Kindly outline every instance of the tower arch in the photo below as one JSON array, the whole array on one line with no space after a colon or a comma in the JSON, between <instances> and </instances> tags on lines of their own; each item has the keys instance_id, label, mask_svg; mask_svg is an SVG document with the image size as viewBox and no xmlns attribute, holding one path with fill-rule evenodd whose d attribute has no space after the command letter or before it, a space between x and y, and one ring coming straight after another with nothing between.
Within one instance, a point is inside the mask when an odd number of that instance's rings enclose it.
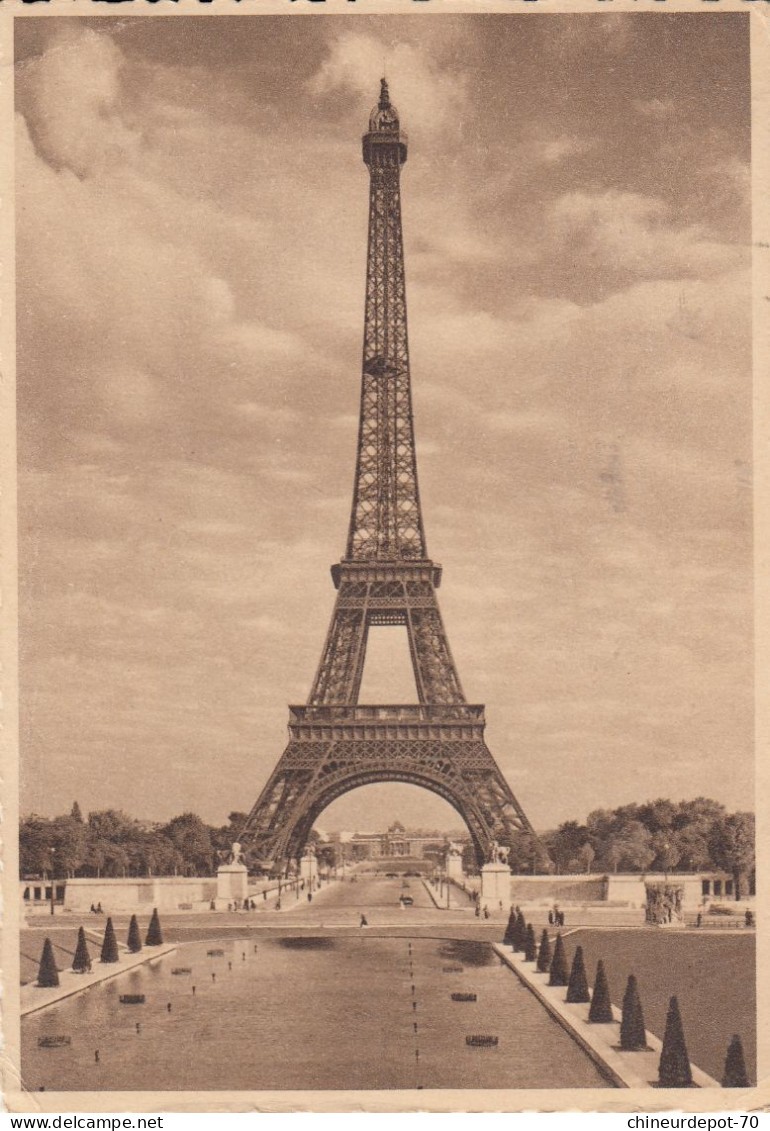
<instances>
[{"instance_id":1,"label":"tower arch","mask_svg":"<svg viewBox=\"0 0 770 1131\"><path fill-rule=\"evenodd\" d=\"M404 783L426 790L440 797L454 809L468 830L477 860L480 866L488 858L493 838L482 813L471 797L459 795L457 789L427 772L416 773L412 770L394 770L390 765L375 765L350 772L323 783L307 795L307 805L292 827L286 827L280 852L283 859L289 860L299 858L313 828L322 813L335 801L346 794L366 786L385 783Z\"/></svg>"}]
</instances>

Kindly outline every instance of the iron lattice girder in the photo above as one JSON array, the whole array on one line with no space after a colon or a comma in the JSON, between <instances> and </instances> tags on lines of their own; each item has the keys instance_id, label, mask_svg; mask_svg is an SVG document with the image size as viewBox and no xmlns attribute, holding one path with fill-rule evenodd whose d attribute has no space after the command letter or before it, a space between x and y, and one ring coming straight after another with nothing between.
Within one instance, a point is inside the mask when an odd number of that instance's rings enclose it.
<instances>
[{"instance_id":1,"label":"iron lattice girder","mask_svg":"<svg viewBox=\"0 0 770 1131\"><path fill-rule=\"evenodd\" d=\"M318 815L336 798L358 786L384 781L401 781L428 789L450 802L467 825L480 859L488 858L494 842L510 843L520 834L535 834L483 741L443 741L432 738L408 741L392 739L384 728L381 736L362 740L352 737L321 742L292 738L243 831L261 860L283 863L298 856ZM395 708L378 707L370 710L391 710Z\"/></svg>"},{"instance_id":2,"label":"iron lattice girder","mask_svg":"<svg viewBox=\"0 0 770 1131\"><path fill-rule=\"evenodd\" d=\"M331 568L338 597L308 704L290 708L289 743L241 832L263 862L283 866L299 854L319 813L338 796L361 785L401 780L431 790L452 804L470 829L479 862L489 858L495 843L510 845L522 833L537 843L536 836L484 742L484 707L466 703L436 600L442 568L427 558L417 480L409 366L400 195L400 167L406 159L406 141L383 79L381 100L370 117L370 129L363 139L364 159L370 170L369 235L360 418L356 475L346 557ZM369 628L380 623L406 626L419 704L364 706L358 703Z\"/></svg>"},{"instance_id":3,"label":"iron lattice girder","mask_svg":"<svg viewBox=\"0 0 770 1131\"><path fill-rule=\"evenodd\" d=\"M403 243L400 196L400 166L406 155L405 143L396 128L396 134L378 138L365 153L370 172L370 197L368 250L360 421L355 483L346 557L356 560L369 560L374 558L423 559L426 555L417 476L409 363Z\"/></svg>"},{"instance_id":4,"label":"iron lattice girder","mask_svg":"<svg viewBox=\"0 0 770 1131\"><path fill-rule=\"evenodd\" d=\"M441 573L440 568L428 560L413 563L361 563L345 561L332 568L338 595L328 634L309 700L310 704L353 704L358 702L369 628L377 624L405 625L418 695L420 703L463 703L465 699L448 643L435 592Z\"/></svg>"}]
</instances>

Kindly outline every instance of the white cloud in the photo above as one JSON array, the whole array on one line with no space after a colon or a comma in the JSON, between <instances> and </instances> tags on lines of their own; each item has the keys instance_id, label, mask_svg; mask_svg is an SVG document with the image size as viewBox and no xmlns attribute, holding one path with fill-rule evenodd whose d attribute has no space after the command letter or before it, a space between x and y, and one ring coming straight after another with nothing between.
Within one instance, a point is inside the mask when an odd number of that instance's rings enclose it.
<instances>
[{"instance_id":1,"label":"white cloud","mask_svg":"<svg viewBox=\"0 0 770 1131\"><path fill-rule=\"evenodd\" d=\"M600 265L606 265L628 275L655 278L699 276L726 271L740 262L741 250L715 240L698 225L678 226L671 219L668 208L662 200L635 193L611 189L600 193L576 191L563 194L551 206L549 215L550 233L554 240L564 245L566 255L586 259L594 270Z\"/></svg>"},{"instance_id":2,"label":"white cloud","mask_svg":"<svg viewBox=\"0 0 770 1131\"><path fill-rule=\"evenodd\" d=\"M342 31L332 42L329 53L310 83L310 90L316 94L326 94L339 90L356 93L370 107L376 104L379 93L379 79L386 73L394 103L404 124L423 139L428 139L447 131L456 131L462 123L466 100L466 77L452 70L439 68L430 56L409 42L390 43L370 35L348 31Z\"/></svg>"},{"instance_id":3,"label":"white cloud","mask_svg":"<svg viewBox=\"0 0 770 1131\"><path fill-rule=\"evenodd\" d=\"M33 128L36 143L46 160L57 167L70 169L82 178L124 161L127 154L136 152L141 140L140 131L126 123L120 101L120 73L121 53L112 39L88 29L69 30L65 22L57 39L42 56L27 63L20 85L21 100Z\"/></svg>"}]
</instances>

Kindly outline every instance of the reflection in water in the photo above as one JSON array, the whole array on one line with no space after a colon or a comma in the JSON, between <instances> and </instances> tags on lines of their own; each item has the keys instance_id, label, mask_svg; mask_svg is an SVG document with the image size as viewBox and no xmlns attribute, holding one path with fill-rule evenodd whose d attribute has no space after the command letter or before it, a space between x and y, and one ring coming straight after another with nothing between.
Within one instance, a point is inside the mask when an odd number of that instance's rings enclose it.
<instances>
[{"instance_id":1,"label":"reflection in water","mask_svg":"<svg viewBox=\"0 0 770 1131\"><path fill-rule=\"evenodd\" d=\"M474 941L456 939L458 940L449 940L449 945L441 948L441 955L453 959L465 966L472 967L481 967L499 964L499 958L488 944Z\"/></svg>"},{"instance_id":2,"label":"reflection in water","mask_svg":"<svg viewBox=\"0 0 770 1131\"><path fill-rule=\"evenodd\" d=\"M277 940L279 946L290 949L335 949L335 939L326 937L306 937L288 937Z\"/></svg>"},{"instance_id":3,"label":"reflection in water","mask_svg":"<svg viewBox=\"0 0 770 1131\"><path fill-rule=\"evenodd\" d=\"M498 964L490 947L482 942L370 937L261 940L257 951L244 941L223 942L223 957L207 956L207 942L185 943L173 955L137 969L23 1020L22 1076L29 1090L187 1090L463 1088L595 1087L604 1084L595 1067L512 974ZM37 1048L39 1036L70 1034L71 1046L51 1049ZM500 1038L495 1049L466 1046L467 1034L492 1034ZM126 993L145 993L145 1005L121 1006L119 996ZM174 977L170 971L181 964L191 967L190 977ZM476 1001L452 1000L452 993L476 993Z\"/></svg>"}]
</instances>

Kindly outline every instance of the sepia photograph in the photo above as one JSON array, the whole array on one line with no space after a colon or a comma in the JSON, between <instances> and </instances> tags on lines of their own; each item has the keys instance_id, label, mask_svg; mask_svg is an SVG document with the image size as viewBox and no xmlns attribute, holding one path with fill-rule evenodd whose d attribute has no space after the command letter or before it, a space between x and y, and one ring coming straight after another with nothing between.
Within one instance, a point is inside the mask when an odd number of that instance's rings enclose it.
<instances>
[{"instance_id":1,"label":"sepia photograph","mask_svg":"<svg viewBox=\"0 0 770 1131\"><path fill-rule=\"evenodd\" d=\"M756 957L754 485L753 298L752 229L752 15L733 4L696 11L605 3L582 11L490 4L490 10L294 5L144 13L76 5L15 9L12 30L15 192L16 550L18 557L18 691L18 800L6 807L5 841L19 839L5 892L18 926L14 993L19 1061L3 1085L10 1110L107 1109L112 1094L143 1110L242 1096L284 1095L309 1112L322 1092L428 1110L586 1109L617 1110L619 1089L642 1110L740 1108L758 1084Z\"/></svg>"}]
</instances>

